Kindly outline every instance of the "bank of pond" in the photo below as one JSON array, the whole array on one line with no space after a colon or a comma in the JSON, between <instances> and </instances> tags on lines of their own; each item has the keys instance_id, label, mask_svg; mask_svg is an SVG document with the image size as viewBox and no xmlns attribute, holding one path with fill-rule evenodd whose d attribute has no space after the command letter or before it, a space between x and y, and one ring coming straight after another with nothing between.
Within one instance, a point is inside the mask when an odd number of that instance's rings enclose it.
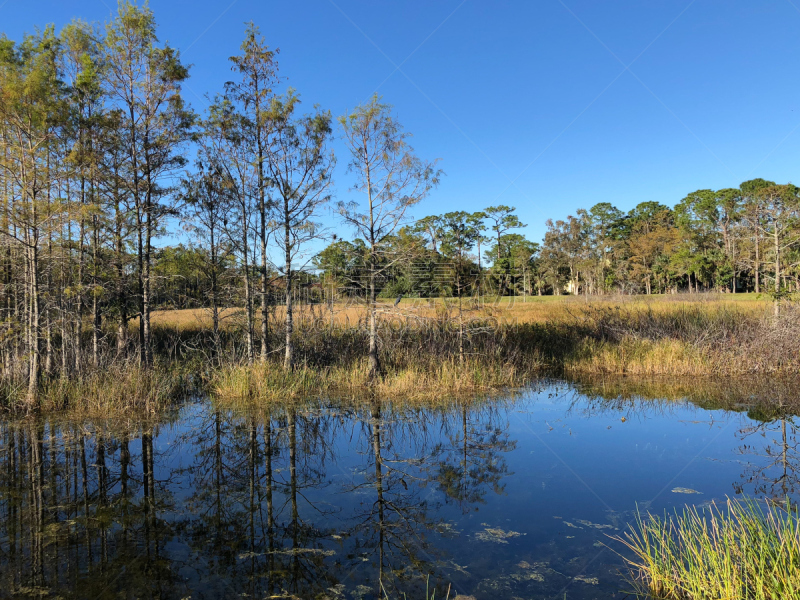
<instances>
[{"instance_id":1,"label":"bank of pond","mask_svg":"<svg viewBox=\"0 0 800 600\"><path fill-rule=\"evenodd\" d=\"M797 380L705 381L594 378L580 381L544 380L502 394L443 397L437 400L318 396L282 402L190 394L168 407L79 416L67 412L11 417L0 422L0 597L114 598L118 597L201 598L253 597L318 599L417 598L544 598L574 599L647 597L685 599L719 597L714 578L728 583L729 598L800 598L797 576L800 547L796 503L800 495L800 442L793 401Z\"/></svg>"}]
</instances>

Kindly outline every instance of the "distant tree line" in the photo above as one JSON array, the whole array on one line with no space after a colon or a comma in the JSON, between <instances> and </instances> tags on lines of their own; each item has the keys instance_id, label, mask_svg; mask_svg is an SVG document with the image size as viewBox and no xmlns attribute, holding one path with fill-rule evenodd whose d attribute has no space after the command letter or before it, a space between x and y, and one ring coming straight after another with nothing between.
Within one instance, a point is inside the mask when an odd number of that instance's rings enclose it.
<instances>
[{"instance_id":1,"label":"distant tree line","mask_svg":"<svg viewBox=\"0 0 800 600\"><path fill-rule=\"evenodd\" d=\"M643 202L627 213L604 201L563 220L548 220L546 233L541 243L531 241L518 232L526 226L519 221L513 207L496 206L474 213L459 211L421 218L386 240L385 256L390 263L382 282L382 296L456 296L457 286L472 294L529 295L560 294L640 294L713 291L767 293L778 298L800 289L800 188L755 178L731 189L693 191L672 208L656 202ZM333 280L356 294L363 280L365 244L360 239L351 241L337 240L316 256L315 263L325 280Z\"/></svg>"},{"instance_id":2,"label":"distant tree line","mask_svg":"<svg viewBox=\"0 0 800 600\"><path fill-rule=\"evenodd\" d=\"M547 221L547 230L538 258L537 285L557 293L564 290L574 293L674 293L679 291L768 292L777 297L798 290L800 255L800 189L793 185L755 179L743 183L737 188L699 190L689 194L672 208L655 202L643 202L626 214L608 203L600 203L565 220Z\"/></svg>"}]
</instances>

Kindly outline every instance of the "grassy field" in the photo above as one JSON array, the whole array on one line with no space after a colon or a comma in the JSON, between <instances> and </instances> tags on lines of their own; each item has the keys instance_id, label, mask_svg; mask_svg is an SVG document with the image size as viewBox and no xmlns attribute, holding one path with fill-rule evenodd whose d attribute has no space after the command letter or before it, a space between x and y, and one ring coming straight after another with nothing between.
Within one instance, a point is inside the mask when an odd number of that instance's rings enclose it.
<instances>
[{"instance_id":1,"label":"grassy field","mask_svg":"<svg viewBox=\"0 0 800 600\"><path fill-rule=\"evenodd\" d=\"M679 377L743 376L773 374L790 377L800 372L800 310L787 301L776 318L770 297L753 294L686 294L657 296L487 298L463 300L460 318L456 299L408 300L380 303L381 351L386 376L379 383L369 381L364 360L365 307L357 302L299 306L296 313L300 367L294 374L283 373L278 360L253 367L230 365L216 373L215 388L221 395L265 397L274 393L285 398L325 392L356 396L367 388L382 395L464 394L523 385L543 374L572 377L598 376ZM154 326L189 332L209 327L208 310L163 311L153 315ZM243 312L232 308L224 313L224 327L233 330L242 326ZM458 360L456 336L463 322L468 352L464 362ZM275 308L272 318L271 329L279 336L283 319L282 307Z\"/></svg>"},{"instance_id":2,"label":"grassy field","mask_svg":"<svg viewBox=\"0 0 800 600\"><path fill-rule=\"evenodd\" d=\"M465 299L463 305L469 318L490 317L510 323L544 323L578 319L599 308L621 307L638 311L648 310L667 313L691 307L698 307L711 311L724 309L741 311L748 314L769 313L772 309L772 302L767 295L750 293L746 294L702 294L615 296L588 297L576 296L485 297ZM457 311L457 299L422 299L405 298L395 307L393 301L379 301L382 318L397 321L436 318L445 310ZM366 316L363 302L336 302L331 310L327 304L297 305L295 318L300 321L316 320L341 326L362 324ZM153 311L150 321L155 325L191 330L211 326L211 313L206 309ZM222 310L221 319L224 327L239 323L244 317L244 310L239 307ZM276 319L283 320L284 308L280 306L273 309Z\"/></svg>"},{"instance_id":3,"label":"grassy field","mask_svg":"<svg viewBox=\"0 0 800 600\"><path fill-rule=\"evenodd\" d=\"M418 400L486 394L521 387L543 376L604 379L621 376L645 378L718 377L794 377L800 373L800 309L787 301L776 318L770 298L750 294L691 294L658 296L488 298L463 300L460 312L455 299L386 301L380 303L379 342L382 378L373 380L367 367L366 310L362 303L299 305L295 313L295 369L288 373L282 367L284 311L280 306L271 308L267 360L260 362L260 324L256 322L256 364L246 364L244 310L233 307L222 312L222 330L216 339L211 333L211 314L205 309L156 311L151 315L156 369L140 374L135 347L77 378L44 379L42 386L41 410L73 408L90 412L102 411L103 406L135 406L152 411L186 388L206 390L231 401L244 398L281 401L319 395L350 397L367 395ZM25 391L21 383L3 382L7 407L18 405ZM130 322L131 343L136 346L136 322ZM113 348L115 331L108 330L108 342Z\"/></svg>"}]
</instances>

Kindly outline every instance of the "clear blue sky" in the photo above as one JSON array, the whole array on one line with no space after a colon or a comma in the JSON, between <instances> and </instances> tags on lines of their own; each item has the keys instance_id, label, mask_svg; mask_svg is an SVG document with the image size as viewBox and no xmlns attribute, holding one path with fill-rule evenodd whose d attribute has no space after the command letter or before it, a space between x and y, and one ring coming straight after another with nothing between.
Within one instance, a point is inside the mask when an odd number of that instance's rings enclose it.
<instances>
[{"instance_id":1,"label":"clear blue sky","mask_svg":"<svg viewBox=\"0 0 800 600\"><path fill-rule=\"evenodd\" d=\"M476 210L498 203L516 206L532 240L541 239L546 218L563 218L580 208L606 200L625 210L647 199L672 205L694 189L730 187L755 176L796 184L800 153L800 0L654 0L650 1L544 0L283 0L151 0L162 38L181 50L184 61L193 64L186 97L198 111L204 109L203 95L220 91L231 74L227 58L238 51L246 20L257 23L271 46L280 48L280 70L309 106L318 103L338 115L379 91L414 137L413 144L421 157L439 158L446 175L439 189L414 211L416 217L453 210ZM0 0L0 29L13 39L51 21L59 27L75 16L94 22L109 19L114 0ZM346 157L340 152L337 198L347 198Z\"/></svg>"}]
</instances>

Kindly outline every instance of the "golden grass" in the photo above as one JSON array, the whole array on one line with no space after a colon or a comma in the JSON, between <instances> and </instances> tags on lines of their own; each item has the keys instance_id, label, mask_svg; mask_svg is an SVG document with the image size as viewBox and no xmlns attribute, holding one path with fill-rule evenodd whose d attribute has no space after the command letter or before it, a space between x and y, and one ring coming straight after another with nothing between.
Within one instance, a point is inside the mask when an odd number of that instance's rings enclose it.
<instances>
[{"instance_id":1,"label":"golden grass","mask_svg":"<svg viewBox=\"0 0 800 600\"><path fill-rule=\"evenodd\" d=\"M500 298L463 301L464 317L475 325L467 334L466 357L462 365L458 359L458 310L453 299L385 301L380 302L383 378L373 381L369 378L365 355L365 308L363 304L299 305L296 311L296 370L286 373L280 360L283 307L272 308L270 346L274 351L265 365L243 366L242 308L232 308L222 311L224 338L218 350L207 345L211 316L207 309L156 311L151 321L159 337L159 367L146 373L131 363L91 372L78 379L50 379L42 382L40 410L77 410L91 415L130 408L148 411L169 405L181 394L181 373L202 373L204 383L216 398L226 402L284 403L306 398L361 397L427 402L478 395L522 387L544 374L575 377L621 375L643 377L735 375L751 372L797 373L800 362L800 343L785 337L800 329L800 310L779 335L770 332L771 301L754 295L699 294L670 296L558 297ZM5 395L12 410L21 391L9 389ZM717 337L703 340L707 329Z\"/></svg>"},{"instance_id":2,"label":"golden grass","mask_svg":"<svg viewBox=\"0 0 800 600\"><path fill-rule=\"evenodd\" d=\"M62 412L88 418L123 418L137 412L141 415L155 414L171 406L184 388L184 383L180 375L169 369L161 367L145 370L133 364L128 364L90 371L79 378L54 378L43 381L38 396L37 412ZM26 412L29 408L25 401L25 390L24 385L4 390L8 401L8 409L15 412Z\"/></svg>"},{"instance_id":3,"label":"golden grass","mask_svg":"<svg viewBox=\"0 0 800 600\"><path fill-rule=\"evenodd\" d=\"M575 355L565 362L564 368L569 372L575 374L603 374L649 376L701 376L713 373L713 365L708 356L694 347L681 341L668 339L655 341L645 340L626 339L618 343L614 343L592 340L584 340Z\"/></svg>"},{"instance_id":4,"label":"golden grass","mask_svg":"<svg viewBox=\"0 0 800 600\"><path fill-rule=\"evenodd\" d=\"M773 305L768 296L752 294L679 294L675 295L598 296L542 296L465 299L463 304L468 318L494 318L500 322L517 323L546 323L554 321L567 322L583 318L591 311L604 308L621 307L631 311L652 311L658 313L669 313L689 307L699 307L711 311L734 309L750 315L768 313ZM404 298L396 308L393 301L379 300L379 310L382 318L403 322L411 320L436 318L446 306L455 314L456 299L424 299ZM211 314L209 309L189 309L153 311L150 322L155 326L173 327L184 330L211 326ZM339 326L356 325L366 319L365 306L355 301L334 303L332 323ZM326 304L296 305L294 317L298 323L316 321L326 324L331 323L331 312ZM228 308L221 312L222 327L241 323L244 318L244 310L240 308ZM282 321L286 312L283 305L271 308L276 321ZM256 310L256 321L260 320L260 311ZM130 324L137 324L135 318Z\"/></svg>"},{"instance_id":5,"label":"golden grass","mask_svg":"<svg viewBox=\"0 0 800 600\"><path fill-rule=\"evenodd\" d=\"M370 380L367 361L362 361L354 366L319 369L300 367L290 372L271 362L249 366L239 366L220 370L214 376L211 387L214 398L227 404L255 402L262 404L281 404L314 398L323 399L351 399L367 397L383 400L401 400L408 403L448 402L455 398L489 394L500 389L518 388L529 382L533 376L533 372L524 372L508 364L493 365L479 360L467 360L462 366L456 361L447 361L425 367L415 366L392 369L376 380Z\"/></svg>"},{"instance_id":6,"label":"golden grass","mask_svg":"<svg viewBox=\"0 0 800 600\"><path fill-rule=\"evenodd\" d=\"M798 362L791 352L775 361L764 352L743 357L736 339L714 346L701 340L704 325L731 329L738 322L766 322L772 310L771 299L753 294L683 294L660 296L571 297L483 298L480 303L472 299L463 301L465 319L495 326L495 332L516 330L513 340L527 357L524 371L528 374L535 370L553 369L570 374L608 374L650 376L700 376L718 374L794 369ZM404 298L397 307L385 300L380 303L381 324L385 331L406 326L424 328L448 323L452 327L457 321L456 302L452 299L421 300ZM297 329L320 332L332 324L339 330L365 328L366 317L364 305L339 303L334 305L306 305L298 307L295 316ZM460 389L474 384L448 383L447 376L455 370L441 371L442 367L420 357L417 367L406 361L404 372L390 374L389 379L397 393L404 393L402 381L409 381L408 388L427 384L428 374L434 374L432 385L438 389ZM154 325L186 331L210 327L208 310L157 311L152 317ZM339 373L335 378L342 388L353 389L363 384L361 366L348 369L352 382ZM610 318L620 328L630 331L609 338L599 323ZM244 316L241 309L230 309L224 313L223 326L240 323ZM282 326L283 308L276 307L272 329L276 331ZM642 326L667 328L657 333L637 331ZM490 359L472 361L471 369L479 362L484 370ZM493 376L493 381L503 381L509 378ZM525 326L539 327L538 331L526 330Z\"/></svg>"}]
</instances>

